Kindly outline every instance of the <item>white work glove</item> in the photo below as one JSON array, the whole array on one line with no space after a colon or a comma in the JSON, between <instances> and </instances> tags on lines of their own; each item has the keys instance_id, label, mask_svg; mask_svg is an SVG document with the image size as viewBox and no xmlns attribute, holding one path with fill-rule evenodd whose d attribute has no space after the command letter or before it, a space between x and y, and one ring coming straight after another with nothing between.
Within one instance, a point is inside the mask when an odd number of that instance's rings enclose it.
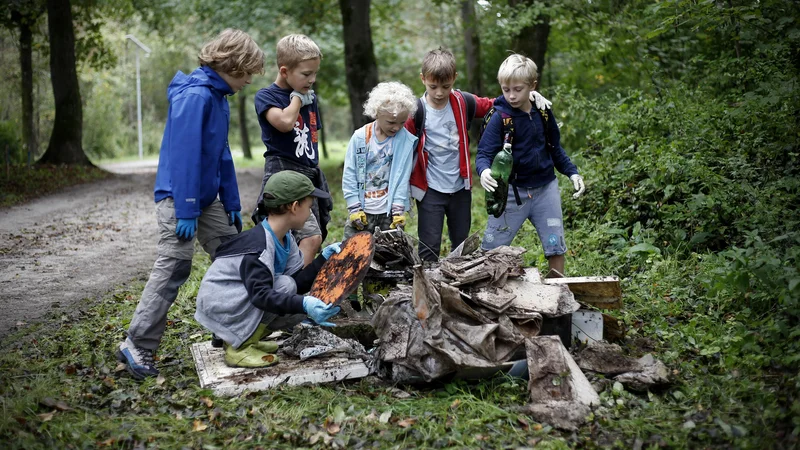
<instances>
[{"instance_id":1,"label":"white work glove","mask_svg":"<svg viewBox=\"0 0 800 450\"><path fill-rule=\"evenodd\" d=\"M573 174L575 175L570 176L570 179L576 192L573 195L573 199L577 199L579 197L584 193L585 189L585 184L582 176L578 174Z\"/></svg>"},{"instance_id":2,"label":"white work glove","mask_svg":"<svg viewBox=\"0 0 800 450\"><path fill-rule=\"evenodd\" d=\"M302 106L306 106L313 103L315 96L313 89L308 91L308 93L304 94L298 91L294 90L290 95L290 101L292 97L297 97L301 99Z\"/></svg>"},{"instance_id":3,"label":"white work glove","mask_svg":"<svg viewBox=\"0 0 800 450\"><path fill-rule=\"evenodd\" d=\"M536 109L540 110L544 110L549 108L552 106L552 102L547 99L540 94L536 91L531 91L529 97L530 101L535 105Z\"/></svg>"},{"instance_id":4,"label":"white work glove","mask_svg":"<svg viewBox=\"0 0 800 450\"><path fill-rule=\"evenodd\" d=\"M482 171L480 177L480 181L483 188L488 192L494 192L496 187L498 186L498 182L491 176L491 169L487 168Z\"/></svg>"}]
</instances>

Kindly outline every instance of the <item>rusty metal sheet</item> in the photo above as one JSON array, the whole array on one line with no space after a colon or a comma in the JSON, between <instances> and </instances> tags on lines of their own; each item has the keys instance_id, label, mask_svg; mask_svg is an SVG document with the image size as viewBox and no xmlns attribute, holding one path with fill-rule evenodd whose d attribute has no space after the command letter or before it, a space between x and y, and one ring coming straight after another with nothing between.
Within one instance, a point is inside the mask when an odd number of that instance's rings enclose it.
<instances>
[{"instance_id":1,"label":"rusty metal sheet","mask_svg":"<svg viewBox=\"0 0 800 450\"><path fill-rule=\"evenodd\" d=\"M332 255L328 261L322 267L313 284L309 294L318 298L328 304L340 302L356 289L367 273L374 254L375 247L373 235L368 232L360 232L347 239L342 245L342 249L340 253Z\"/></svg>"}]
</instances>

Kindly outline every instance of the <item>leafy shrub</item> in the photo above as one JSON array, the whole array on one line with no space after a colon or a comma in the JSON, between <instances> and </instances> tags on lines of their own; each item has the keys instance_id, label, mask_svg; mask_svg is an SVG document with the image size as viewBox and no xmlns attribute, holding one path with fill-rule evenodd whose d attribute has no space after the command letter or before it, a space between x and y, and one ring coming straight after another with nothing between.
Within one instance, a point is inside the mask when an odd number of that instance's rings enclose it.
<instances>
[{"instance_id":1,"label":"leafy shrub","mask_svg":"<svg viewBox=\"0 0 800 450\"><path fill-rule=\"evenodd\" d=\"M20 137L19 126L11 121L0 121L0 153L3 164L18 164L25 161L25 156Z\"/></svg>"}]
</instances>

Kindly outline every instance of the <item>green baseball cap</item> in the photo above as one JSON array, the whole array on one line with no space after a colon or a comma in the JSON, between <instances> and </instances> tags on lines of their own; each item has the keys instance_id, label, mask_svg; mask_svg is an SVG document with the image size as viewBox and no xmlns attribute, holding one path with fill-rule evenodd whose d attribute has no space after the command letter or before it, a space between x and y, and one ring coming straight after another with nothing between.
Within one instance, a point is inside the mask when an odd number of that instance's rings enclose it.
<instances>
[{"instance_id":1,"label":"green baseball cap","mask_svg":"<svg viewBox=\"0 0 800 450\"><path fill-rule=\"evenodd\" d=\"M264 204L269 207L277 207L285 204L289 204L302 199L308 196L312 196L325 199L330 198L330 194L314 187L310 179L301 173L290 170L284 170L270 176L264 187Z\"/></svg>"}]
</instances>

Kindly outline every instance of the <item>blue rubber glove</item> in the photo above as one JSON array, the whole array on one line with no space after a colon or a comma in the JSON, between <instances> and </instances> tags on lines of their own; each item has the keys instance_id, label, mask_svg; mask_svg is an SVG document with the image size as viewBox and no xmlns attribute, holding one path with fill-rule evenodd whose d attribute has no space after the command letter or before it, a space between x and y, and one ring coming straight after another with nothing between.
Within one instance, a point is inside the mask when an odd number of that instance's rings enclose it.
<instances>
[{"instance_id":1,"label":"blue rubber glove","mask_svg":"<svg viewBox=\"0 0 800 450\"><path fill-rule=\"evenodd\" d=\"M175 232L179 239L186 240L192 240L194 237L197 230L197 218L193 219L177 219L177 224Z\"/></svg>"},{"instance_id":2,"label":"blue rubber glove","mask_svg":"<svg viewBox=\"0 0 800 450\"><path fill-rule=\"evenodd\" d=\"M240 211L230 211L228 214L229 221L229 225L232 225L236 227L238 233L241 233L242 229L242 219Z\"/></svg>"},{"instance_id":3,"label":"blue rubber glove","mask_svg":"<svg viewBox=\"0 0 800 450\"><path fill-rule=\"evenodd\" d=\"M330 258L334 253L340 253L341 251L341 242L336 242L325 247L322 251L322 255L326 260Z\"/></svg>"},{"instance_id":4,"label":"blue rubber glove","mask_svg":"<svg viewBox=\"0 0 800 450\"><path fill-rule=\"evenodd\" d=\"M318 324L322 326L333 327L336 325L327 321L340 312L340 307L325 303L321 300L313 296L305 296L303 299L303 308L311 319Z\"/></svg>"}]
</instances>

